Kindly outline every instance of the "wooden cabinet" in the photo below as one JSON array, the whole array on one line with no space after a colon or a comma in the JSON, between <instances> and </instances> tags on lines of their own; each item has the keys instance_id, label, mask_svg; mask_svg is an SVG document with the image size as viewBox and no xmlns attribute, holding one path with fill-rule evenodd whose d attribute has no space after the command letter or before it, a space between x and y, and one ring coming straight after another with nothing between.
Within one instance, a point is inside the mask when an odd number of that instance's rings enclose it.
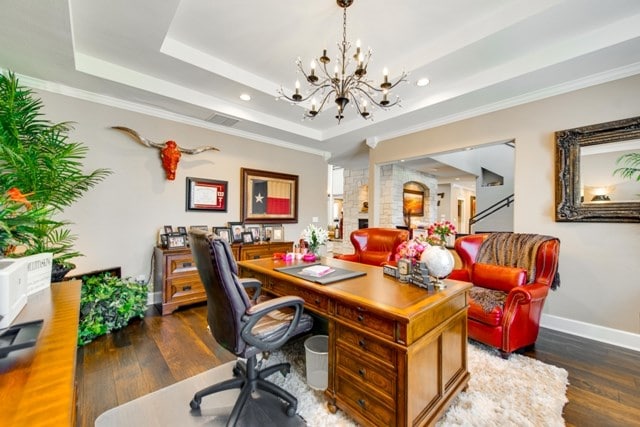
<instances>
[{"instance_id":1,"label":"wooden cabinet","mask_svg":"<svg viewBox=\"0 0 640 427\"><path fill-rule=\"evenodd\" d=\"M185 305L206 301L206 294L198 273L190 248L172 249L163 249L156 246L155 253L154 292L162 294L162 300L156 303L156 307L162 315L170 314L178 308ZM274 253L292 251L293 242L276 242L270 243L246 245L232 244L232 251L236 260L246 260L272 257Z\"/></svg>"}]
</instances>

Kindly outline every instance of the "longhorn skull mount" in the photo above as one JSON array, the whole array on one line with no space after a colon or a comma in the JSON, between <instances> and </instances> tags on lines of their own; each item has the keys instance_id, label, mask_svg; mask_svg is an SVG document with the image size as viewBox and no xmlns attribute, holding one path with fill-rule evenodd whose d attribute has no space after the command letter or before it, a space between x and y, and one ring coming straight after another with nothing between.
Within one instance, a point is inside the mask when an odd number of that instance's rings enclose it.
<instances>
[{"instance_id":1,"label":"longhorn skull mount","mask_svg":"<svg viewBox=\"0 0 640 427\"><path fill-rule=\"evenodd\" d=\"M216 147L210 146L202 146L191 149L178 146L176 142L171 140L167 141L164 143L156 143L142 136L136 130L121 126L112 126L112 129L119 130L131 136L137 142L147 147L159 149L163 168L164 169L168 180L174 180L178 164L182 153L189 154L189 155L198 154L208 150L220 151Z\"/></svg>"}]
</instances>

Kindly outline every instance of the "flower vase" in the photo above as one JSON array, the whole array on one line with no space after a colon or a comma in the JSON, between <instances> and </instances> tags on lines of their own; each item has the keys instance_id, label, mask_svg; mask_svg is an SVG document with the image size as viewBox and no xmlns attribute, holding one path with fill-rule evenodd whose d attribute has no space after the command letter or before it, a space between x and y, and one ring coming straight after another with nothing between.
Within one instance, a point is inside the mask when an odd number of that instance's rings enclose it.
<instances>
[{"instance_id":1,"label":"flower vase","mask_svg":"<svg viewBox=\"0 0 640 427\"><path fill-rule=\"evenodd\" d=\"M440 289L446 288L441 279L446 278L452 271L455 263L453 256L447 248L443 245L437 245L428 247L427 247L421 256L421 261L425 263L427 267L430 276L434 277L435 281L434 285Z\"/></svg>"},{"instance_id":2,"label":"flower vase","mask_svg":"<svg viewBox=\"0 0 640 427\"><path fill-rule=\"evenodd\" d=\"M316 247L309 247L307 252L303 255L303 260L308 262L312 262L320 259L320 257L318 253L318 248Z\"/></svg>"}]
</instances>

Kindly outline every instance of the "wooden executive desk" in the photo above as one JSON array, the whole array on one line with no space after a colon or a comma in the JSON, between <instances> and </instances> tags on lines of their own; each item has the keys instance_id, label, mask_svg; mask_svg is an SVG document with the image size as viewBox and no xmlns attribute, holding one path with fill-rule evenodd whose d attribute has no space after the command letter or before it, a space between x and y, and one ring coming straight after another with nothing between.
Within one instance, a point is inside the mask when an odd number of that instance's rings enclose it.
<instances>
[{"instance_id":1,"label":"wooden executive desk","mask_svg":"<svg viewBox=\"0 0 640 427\"><path fill-rule=\"evenodd\" d=\"M346 280L323 286L275 271L273 267L281 267L296 264L279 260L265 259L239 262L242 275L254 277L262 281L264 291L276 295L297 295L305 299L305 308L327 319L329 328L329 370L328 387L325 392L330 410L342 409L363 425L425 425L435 423L459 391L466 388L469 378L467 367L467 291L471 285L465 282L447 281L447 288L442 291L430 291L408 284L403 284L382 274L382 268L328 258L321 263L341 268L367 272L366 276Z\"/></svg>"}]
</instances>

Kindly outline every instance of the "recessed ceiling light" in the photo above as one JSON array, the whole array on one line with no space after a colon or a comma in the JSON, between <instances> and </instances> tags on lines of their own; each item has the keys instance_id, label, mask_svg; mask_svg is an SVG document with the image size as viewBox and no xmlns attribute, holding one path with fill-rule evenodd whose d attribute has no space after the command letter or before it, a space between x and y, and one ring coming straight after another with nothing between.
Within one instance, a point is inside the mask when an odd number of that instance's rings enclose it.
<instances>
[{"instance_id":1,"label":"recessed ceiling light","mask_svg":"<svg viewBox=\"0 0 640 427\"><path fill-rule=\"evenodd\" d=\"M431 81L427 78L420 78L416 83L417 86L422 87L428 85L430 82Z\"/></svg>"},{"instance_id":2,"label":"recessed ceiling light","mask_svg":"<svg viewBox=\"0 0 640 427\"><path fill-rule=\"evenodd\" d=\"M251 100L251 96L248 94L244 93L240 95L240 99L244 101L249 101Z\"/></svg>"}]
</instances>

